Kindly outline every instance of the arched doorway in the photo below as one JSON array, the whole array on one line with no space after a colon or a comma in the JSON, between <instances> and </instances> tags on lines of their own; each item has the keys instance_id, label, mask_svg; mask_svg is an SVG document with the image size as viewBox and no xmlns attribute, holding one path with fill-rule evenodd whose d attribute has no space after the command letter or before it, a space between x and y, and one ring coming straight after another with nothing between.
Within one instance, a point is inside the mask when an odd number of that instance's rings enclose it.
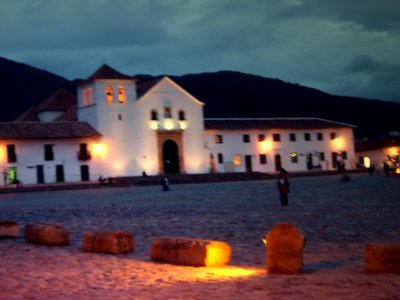
<instances>
[{"instance_id":1,"label":"arched doorway","mask_svg":"<svg viewBox=\"0 0 400 300\"><path fill-rule=\"evenodd\" d=\"M164 142L162 149L163 161L163 167L164 173L168 174L179 173L180 171L179 159L178 146L173 140L169 139Z\"/></svg>"},{"instance_id":2,"label":"arched doorway","mask_svg":"<svg viewBox=\"0 0 400 300\"><path fill-rule=\"evenodd\" d=\"M281 171L282 165L281 159L281 155L280 154L276 154L275 157L275 170L277 171Z\"/></svg>"}]
</instances>

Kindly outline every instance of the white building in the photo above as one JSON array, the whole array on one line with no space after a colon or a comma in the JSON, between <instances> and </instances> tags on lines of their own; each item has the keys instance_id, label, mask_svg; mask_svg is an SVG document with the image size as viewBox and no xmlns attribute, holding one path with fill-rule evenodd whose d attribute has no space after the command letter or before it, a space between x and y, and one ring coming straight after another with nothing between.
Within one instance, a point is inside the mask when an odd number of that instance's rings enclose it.
<instances>
[{"instance_id":1,"label":"white building","mask_svg":"<svg viewBox=\"0 0 400 300\"><path fill-rule=\"evenodd\" d=\"M190 174L214 172L275 172L282 167L290 171L303 171L318 167L326 170L334 169L338 160L343 161L348 169L355 168L353 126L315 118L246 119L203 119L203 104L167 77L139 84L131 77L120 73L104 64L91 76L77 86L77 97L61 89L41 104L22 115L13 123L0 123L0 165L11 182L15 177L25 183L31 183L97 180L101 176L111 177L124 176L156 175L167 173L186 173Z\"/></svg>"}]
</instances>

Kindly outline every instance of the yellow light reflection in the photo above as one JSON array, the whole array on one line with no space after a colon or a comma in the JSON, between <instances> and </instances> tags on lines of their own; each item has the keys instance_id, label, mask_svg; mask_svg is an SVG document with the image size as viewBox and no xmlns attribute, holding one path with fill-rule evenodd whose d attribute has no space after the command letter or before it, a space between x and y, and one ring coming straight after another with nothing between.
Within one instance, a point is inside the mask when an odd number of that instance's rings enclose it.
<instances>
[{"instance_id":1,"label":"yellow light reflection","mask_svg":"<svg viewBox=\"0 0 400 300\"><path fill-rule=\"evenodd\" d=\"M4 156L5 156L4 153L5 153L3 147L0 147L0 161L3 160Z\"/></svg>"},{"instance_id":2,"label":"yellow light reflection","mask_svg":"<svg viewBox=\"0 0 400 300\"><path fill-rule=\"evenodd\" d=\"M260 149L262 153L264 153L272 150L272 148L273 144L271 140L265 140L261 142L260 143Z\"/></svg>"},{"instance_id":3,"label":"yellow light reflection","mask_svg":"<svg viewBox=\"0 0 400 300\"><path fill-rule=\"evenodd\" d=\"M388 150L390 156L396 156L399 152L399 150L395 147L390 147Z\"/></svg>"},{"instance_id":4,"label":"yellow light reflection","mask_svg":"<svg viewBox=\"0 0 400 300\"><path fill-rule=\"evenodd\" d=\"M107 150L107 145L103 143L97 143L92 145L92 151L94 155L98 157L102 157L106 154Z\"/></svg>"},{"instance_id":5,"label":"yellow light reflection","mask_svg":"<svg viewBox=\"0 0 400 300\"><path fill-rule=\"evenodd\" d=\"M217 268L213 268L210 273L211 273L215 276L221 279L233 279L238 278L249 277L254 275L265 274L265 270L261 269L255 269L236 267L231 266L229 267ZM208 268L207 271L210 271L210 268Z\"/></svg>"},{"instance_id":6,"label":"yellow light reflection","mask_svg":"<svg viewBox=\"0 0 400 300\"><path fill-rule=\"evenodd\" d=\"M364 157L363 160L364 167L369 168L371 165L371 159L368 157Z\"/></svg>"},{"instance_id":7,"label":"yellow light reflection","mask_svg":"<svg viewBox=\"0 0 400 300\"><path fill-rule=\"evenodd\" d=\"M154 130L157 130L159 126L158 121L156 120L152 120L154 121L150 121L150 128Z\"/></svg>"},{"instance_id":8,"label":"yellow light reflection","mask_svg":"<svg viewBox=\"0 0 400 300\"><path fill-rule=\"evenodd\" d=\"M165 129L168 130L172 130L174 127L174 120L172 119L165 119L163 123Z\"/></svg>"},{"instance_id":9,"label":"yellow light reflection","mask_svg":"<svg viewBox=\"0 0 400 300\"><path fill-rule=\"evenodd\" d=\"M339 137L338 137L333 140L333 144L336 148L337 149L344 149L345 145L345 142L343 138Z\"/></svg>"},{"instance_id":10,"label":"yellow light reflection","mask_svg":"<svg viewBox=\"0 0 400 300\"><path fill-rule=\"evenodd\" d=\"M179 124L179 128L183 130L185 130L187 127L187 122L185 121L179 121L178 124Z\"/></svg>"}]
</instances>

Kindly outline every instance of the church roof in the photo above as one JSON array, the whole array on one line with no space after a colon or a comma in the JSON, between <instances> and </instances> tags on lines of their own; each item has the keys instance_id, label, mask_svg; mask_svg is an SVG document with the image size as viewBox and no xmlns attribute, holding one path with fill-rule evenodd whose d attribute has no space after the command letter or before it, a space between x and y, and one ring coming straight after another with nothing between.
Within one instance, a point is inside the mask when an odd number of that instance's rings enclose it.
<instances>
[{"instance_id":1,"label":"church roof","mask_svg":"<svg viewBox=\"0 0 400 300\"><path fill-rule=\"evenodd\" d=\"M159 82L163 79L163 77L159 77L161 78L158 78L141 83L137 84L137 94L138 98L139 98L145 94L153 87Z\"/></svg>"},{"instance_id":2,"label":"church roof","mask_svg":"<svg viewBox=\"0 0 400 300\"><path fill-rule=\"evenodd\" d=\"M70 138L92 138L99 137L102 135L86 122L5 122L0 124L0 139L47 139Z\"/></svg>"},{"instance_id":3,"label":"church roof","mask_svg":"<svg viewBox=\"0 0 400 300\"><path fill-rule=\"evenodd\" d=\"M77 84L80 85L100 79L110 79L135 80L135 78L131 76L126 75L119 72L108 65L107 64L103 64L102 66L89 77L85 80L82 81Z\"/></svg>"},{"instance_id":4,"label":"church roof","mask_svg":"<svg viewBox=\"0 0 400 300\"><path fill-rule=\"evenodd\" d=\"M245 119L223 118L215 118L211 119L205 119L205 130L245 130L258 129L262 130L273 129L318 129L329 128L350 127L354 127L356 126L317 118L251 118Z\"/></svg>"},{"instance_id":5,"label":"church roof","mask_svg":"<svg viewBox=\"0 0 400 300\"><path fill-rule=\"evenodd\" d=\"M355 148L356 152L369 151L385 148L390 147L396 147L400 146L400 137L398 136L390 136L382 138L372 140L362 141L356 141L355 146Z\"/></svg>"},{"instance_id":6,"label":"church roof","mask_svg":"<svg viewBox=\"0 0 400 300\"><path fill-rule=\"evenodd\" d=\"M76 114L76 96L73 94L63 89L59 89L38 105L31 108L27 111L15 119L16 122L20 122L39 121L38 113L47 111L51 111L64 112L57 120L64 121L75 121L77 117Z\"/></svg>"}]
</instances>

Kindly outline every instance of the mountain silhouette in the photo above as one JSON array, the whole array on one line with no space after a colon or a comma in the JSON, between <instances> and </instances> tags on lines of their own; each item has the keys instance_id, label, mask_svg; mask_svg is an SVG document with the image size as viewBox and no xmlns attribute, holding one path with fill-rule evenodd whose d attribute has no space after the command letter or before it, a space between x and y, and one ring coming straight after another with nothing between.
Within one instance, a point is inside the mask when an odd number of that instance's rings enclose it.
<instances>
[{"instance_id":1,"label":"mountain silhouette","mask_svg":"<svg viewBox=\"0 0 400 300\"><path fill-rule=\"evenodd\" d=\"M282 81L244 73L231 71L222 71L210 73L191 74L180 76L169 76L179 85L205 104L204 111L204 117L246 118L251 117L263 118L270 117L317 117L350 124L358 126L355 131L358 138L368 137L373 138L391 131L400 131L400 123L398 119L400 108L400 103L353 97L338 96L329 94L316 89ZM0 100L3 106L0 112L0 121L10 121L44 100L61 87L76 94L75 84L78 80L70 81L52 73L6 59L0 57L0 87L3 92ZM141 74L133 76L138 79L139 84L161 77Z\"/></svg>"}]
</instances>

